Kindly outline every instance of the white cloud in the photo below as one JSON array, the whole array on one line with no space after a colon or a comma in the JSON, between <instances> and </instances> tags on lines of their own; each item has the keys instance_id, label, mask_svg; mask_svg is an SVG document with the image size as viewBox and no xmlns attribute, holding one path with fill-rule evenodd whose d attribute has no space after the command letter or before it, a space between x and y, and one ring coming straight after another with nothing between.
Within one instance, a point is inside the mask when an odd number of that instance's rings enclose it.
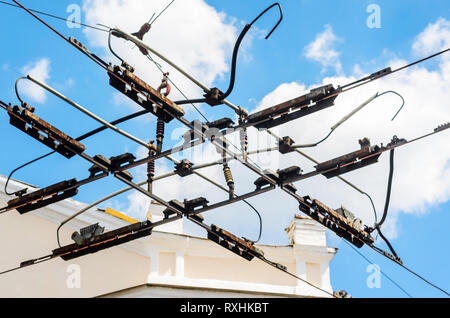
<instances>
[{"instance_id":1,"label":"white cloud","mask_svg":"<svg viewBox=\"0 0 450 318\"><path fill-rule=\"evenodd\" d=\"M237 31L234 25L235 19L228 18L224 13L218 12L202 0L192 0L188 1L177 1L161 16L144 39L150 46L166 56L188 72L192 74L207 86L212 86L214 81L223 77L228 70L233 47L237 37ZM118 27L130 33L138 31L141 25L148 20L154 12L159 13L168 1L154 0L150 1L130 0L126 1L112 0L102 0L98 1L84 0L83 7L87 23L100 23L114 27ZM154 87L158 87L162 78L160 71L144 56L134 44L113 38L113 47L125 60L136 68L136 74L141 77ZM154 57L163 67L164 71L169 71L171 78L184 92L189 98L199 98L204 93L176 71L156 57ZM117 64L117 59L112 57L107 47L107 34L86 29L85 33L89 40L91 48L95 46L105 49L106 58ZM184 98L173 88L170 98L175 100ZM186 109L192 109L188 105Z\"/></svg>"},{"instance_id":2,"label":"white cloud","mask_svg":"<svg viewBox=\"0 0 450 318\"><path fill-rule=\"evenodd\" d=\"M336 43L342 41L334 33L332 27L329 25L325 25L325 30L317 35L314 41L309 44L305 47L304 55L308 58L320 63L323 68L322 70L323 72L330 68L334 69L337 74L342 73L342 65L340 59L340 52L336 51L335 46Z\"/></svg>"},{"instance_id":3,"label":"white cloud","mask_svg":"<svg viewBox=\"0 0 450 318\"><path fill-rule=\"evenodd\" d=\"M25 75L30 75L39 80L45 82L50 79L50 60L47 58L43 58L37 61L29 63L20 70ZM45 90L29 81L23 81L19 90L22 95L26 96L35 102L40 103L44 103L46 100L46 95Z\"/></svg>"}]
</instances>

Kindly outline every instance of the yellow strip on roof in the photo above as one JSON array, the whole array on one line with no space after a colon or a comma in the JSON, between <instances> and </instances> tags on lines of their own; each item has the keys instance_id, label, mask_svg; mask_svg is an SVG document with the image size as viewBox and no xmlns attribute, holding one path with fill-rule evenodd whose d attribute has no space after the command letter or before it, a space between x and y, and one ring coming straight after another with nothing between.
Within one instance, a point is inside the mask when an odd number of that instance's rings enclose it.
<instances>
[{"instance_id":1,"label":"yellow strip on roof","mask_svg":"<svg viewBox=\"0 0 450 318\"><path fill-rule=\"evenodd\" d=\"M124 214L110 208L107 208L104 212L115 217L126 221L133 224L135 223L139 223L139 221L125 215Z\"/></svg>"}]
</instances>

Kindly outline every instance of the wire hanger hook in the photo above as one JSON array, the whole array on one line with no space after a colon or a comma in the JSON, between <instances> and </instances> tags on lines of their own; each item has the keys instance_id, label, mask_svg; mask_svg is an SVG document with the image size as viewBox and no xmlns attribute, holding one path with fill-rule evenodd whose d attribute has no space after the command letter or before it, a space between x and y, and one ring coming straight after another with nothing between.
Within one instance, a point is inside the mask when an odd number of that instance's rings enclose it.
<instances>
[{"instance_id":1,"label":"wire hanger hook","mask_svg":"<svg viewBox=\"0 0 450 318\"><path fill-rule=\"evenodd\" d=\"M267 8L256 17L249 25L251 26L258 20L268 11L274 7L276 6L279 8L280 16L280 17L277 23L276 24L268 34L265 38L267 40L280 24L282 22L283 18L283 13L281 5L277 2Z\"/></svg>"}]
</instances>

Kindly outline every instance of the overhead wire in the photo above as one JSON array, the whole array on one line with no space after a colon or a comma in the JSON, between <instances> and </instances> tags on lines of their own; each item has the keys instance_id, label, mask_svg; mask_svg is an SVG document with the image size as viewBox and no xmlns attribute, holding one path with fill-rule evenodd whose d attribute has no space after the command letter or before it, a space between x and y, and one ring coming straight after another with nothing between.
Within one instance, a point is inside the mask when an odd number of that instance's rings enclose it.
<instances>
[{"instance_id":1,"label":"overhead wire","mask_svg":"<svg viewBox=\"0 0 450 318\"><path fill-rule=\"evenodd\" d=\"M382 217L382 218L379 222L375 224L375 228L379 234L382 239L384 240L391 252L395 257L399 259L399 258L393 247L389 241L383 234L381 231L381 227L382 225L385 221L387 217L392 189L392 185L394 170L394 157L395 149L390 150L390 165L388 181L386 197L385 202L384 211Z\"/></svg>"},{"instance_id":2,"label":"overhead wire","mask_svg":"<svg viewBox=\"0 0 450 318\"><path fill-rule=\"evenodd\" d=\"M334 298L337 298L334 294L310 282L306 279L300 277L288 271L286 267L282 268L277 264L267 259L262 255L258 253L257 255L254 254L250 254L253 256L263 262L275 268L276 269L281 271L314 288L321 291L326 294ZM209 227L201 222L188 216L188 220L199 226L204 229L209 233L211 231ZM213 235L217 235L215 234L213 233Z\"/></svg>"},{"instance_id":3,"label":"overhead wire","mask_svg":"<svg viewBox=\"0 0 450 318\"><path fill-rule=\"evenodd\" d=\"M381 274L387 278L392 283L410 298L413 298L413 296L408 292L398 283L386 273L382 270L380 269ZM374 262L373 262L369 259L356 248L351 244L345 240L343 240L346 244L352 248L355 252L365 260L366 260L368 264L374 264Z\"/></svg>"}]
</instances>

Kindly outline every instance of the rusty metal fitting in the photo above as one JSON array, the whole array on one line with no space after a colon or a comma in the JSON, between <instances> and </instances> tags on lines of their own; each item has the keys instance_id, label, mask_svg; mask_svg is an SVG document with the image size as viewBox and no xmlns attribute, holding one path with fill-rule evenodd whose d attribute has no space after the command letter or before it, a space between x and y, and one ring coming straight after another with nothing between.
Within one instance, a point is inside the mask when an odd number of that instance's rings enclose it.
<instances>
[{"instance_id":1,"label":"rusty metal fitting","mask_svg":"<svg viewBox=\"0 0 450 318\"><path fill-rule=\"evenodd\" d=\"M226 181L229 188L229 192L230 198L231 200L234 196L234 181L231 169L227 163L225 163L224 166L223 170L225 178Z\"/></svg>"},{"instance_id":2,"label":"rusty metal fitting","mask_svg":"<svg viewBox=\"0 0 450 318\"><path fill-rule=\"evenodd\" d=\"M240 130L240 137L241 147L243 155L244 160L247 161L248 145L248 133L246 128Z\"/></svg>"},{"instance_id":3,"label":"rusty metal fitting","mask_svg":"<svg viewBox=\"0 0 450 318\"><path fill-rule=\"evenodd\" d=\"M166 97L170 94L171 90L171 86L169 82L169 78L168 77L170 73L168 72L166 73L164 73L163 78L159 87L158 86L158 91L160 94L163 89L165 89L166 90L164 94Z\"/></svg>"}]
</instances>

